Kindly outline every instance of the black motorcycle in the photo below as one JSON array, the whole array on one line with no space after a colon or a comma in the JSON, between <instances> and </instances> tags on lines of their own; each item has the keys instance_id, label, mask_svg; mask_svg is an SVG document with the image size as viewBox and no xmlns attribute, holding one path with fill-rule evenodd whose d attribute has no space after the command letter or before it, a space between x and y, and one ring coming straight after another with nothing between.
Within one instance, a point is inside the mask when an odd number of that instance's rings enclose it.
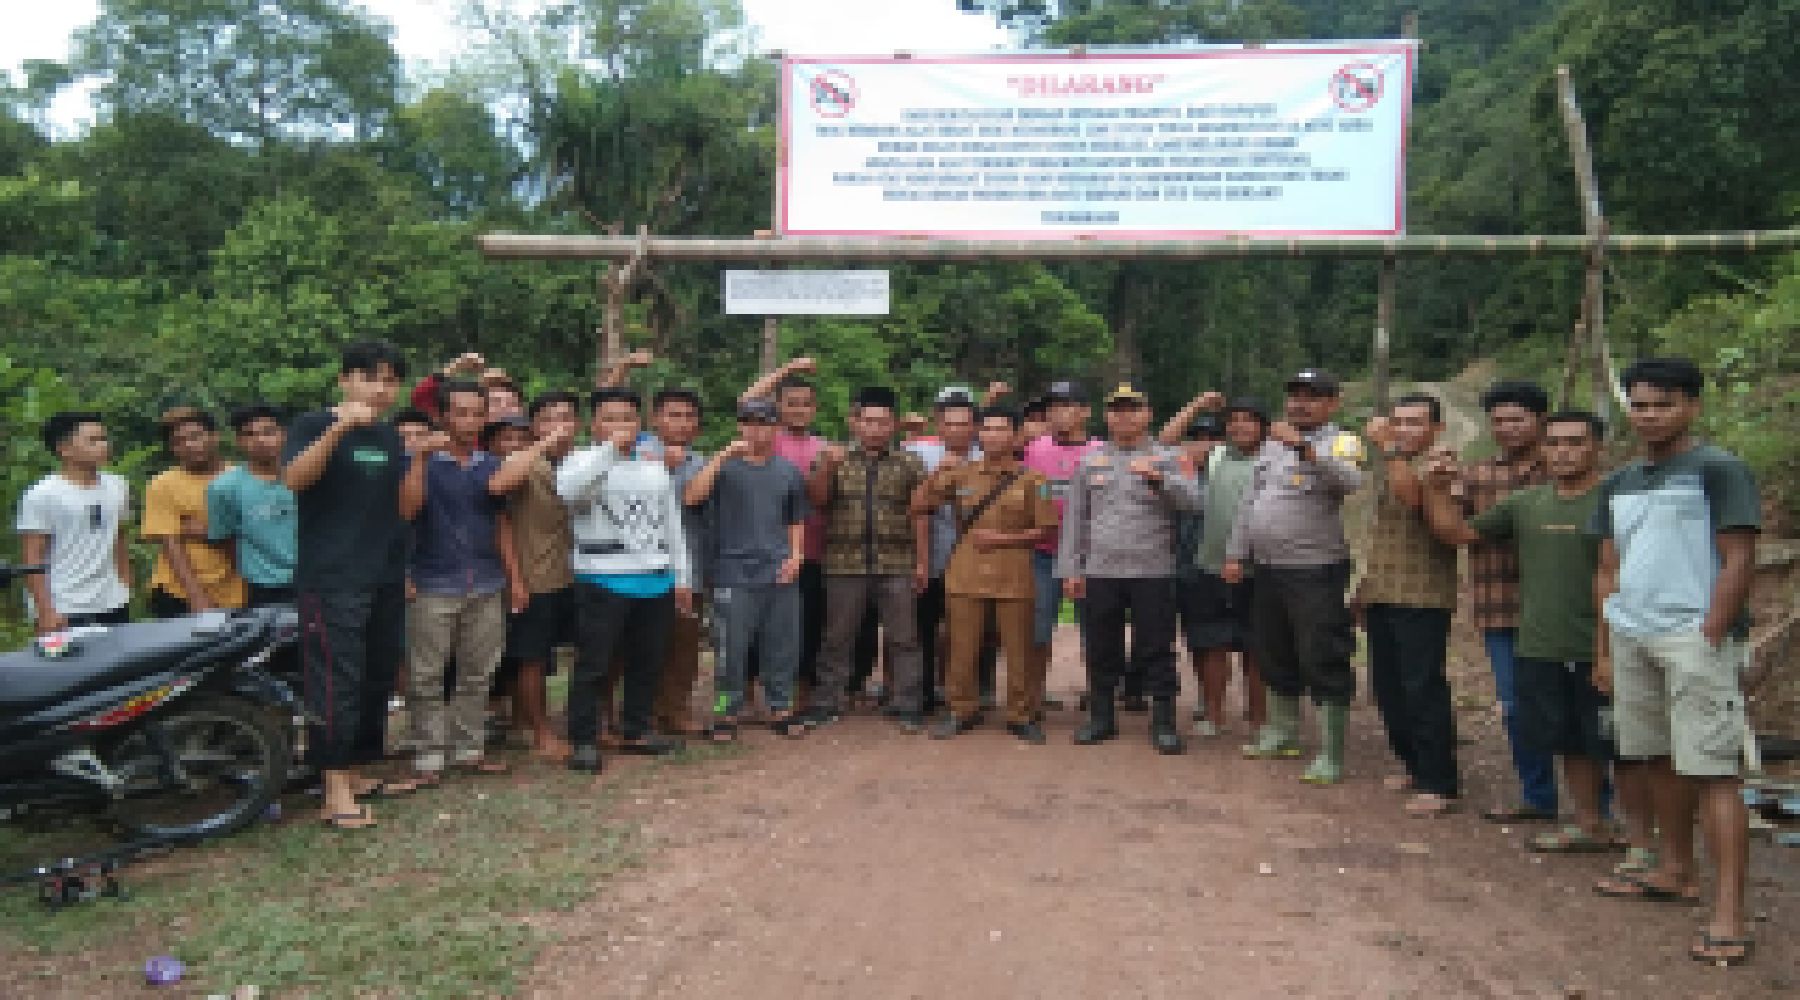
<instances>
[{"instance_id":1,"label":"black motorcycle","mask_svg":"<svg viewBox=\"0 0 1800 1000\"><path fill-rule=\"evenodd\" d=\"M41 639L26 650L0 655L0 820L32 812L83 811L110 817L127 837L160 844L192 841L233 832L260 817L286 786L293 763L295 722L304 712L292 691L270 668L292 652L299 630L292 608L271 607L93 629L74 629L47 644ZM0 587L43 568L0 565Z\"/></svg>"}]
</instances>

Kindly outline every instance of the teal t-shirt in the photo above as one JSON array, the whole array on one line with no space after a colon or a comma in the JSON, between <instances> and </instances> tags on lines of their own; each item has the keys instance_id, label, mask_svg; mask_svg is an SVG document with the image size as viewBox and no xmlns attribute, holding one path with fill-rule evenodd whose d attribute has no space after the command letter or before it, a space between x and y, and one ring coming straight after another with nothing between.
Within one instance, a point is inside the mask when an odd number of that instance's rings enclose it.
<instances>
[{"instance_id":1,"label":"teal t-shirt","mask_svg":"<svg viewBox=\"0 0 1800 1000\"><path fill-rule=\"evenodd\" d=\"M297 554L298 513L294 495L280 480L266 481L238 465L217 476L207 487L207 535L214 543L235 540L238 573L251 585L270 587L291 586Z\"/></svg>"}]
</instances>

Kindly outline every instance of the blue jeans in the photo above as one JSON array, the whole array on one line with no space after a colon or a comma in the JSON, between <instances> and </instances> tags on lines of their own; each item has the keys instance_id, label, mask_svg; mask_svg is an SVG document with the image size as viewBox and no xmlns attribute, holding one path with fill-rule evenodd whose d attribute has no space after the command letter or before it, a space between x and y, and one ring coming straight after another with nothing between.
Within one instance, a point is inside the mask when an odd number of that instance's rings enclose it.
<instances>
[{"instance_id":1,"label":"blue jeans","mask_svg":"<svg viewBox=\"0 0 1800 1000\"><path fill-rule=\"evenodd\" d=\"M1555 814L1558 807L1558 790L1554 756L1529 750L1521 742L1516 723L1517 704L1515 648L1517 630L1509 629L1484 630L1484 639L1495 681L1497 695L1502 707L1503 726L1511 749L1514 767L1520 782L1522 799L1527 806Z\"/></svg>"}]
</instances>

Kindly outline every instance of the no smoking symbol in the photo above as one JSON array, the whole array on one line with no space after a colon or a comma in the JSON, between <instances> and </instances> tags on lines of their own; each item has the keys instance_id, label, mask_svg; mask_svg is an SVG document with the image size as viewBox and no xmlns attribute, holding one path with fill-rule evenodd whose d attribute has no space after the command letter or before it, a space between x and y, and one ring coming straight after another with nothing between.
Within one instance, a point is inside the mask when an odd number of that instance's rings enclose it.
<instances>
[{"instance_id":1,"label":"no smoking symbol","mask_svg":"<svg viewBox=\"0 0 1800 1000\"><path fill-rule=\"evenodd\" d=\"M1330 87L1332 98L1339 108L1353 113L1367 111L1380 101L1384 87L1384 75L1378 67L1368 63L1354 63L1341 68L1331 79Z\"/></svg>"},{"instance_id":2,"label":"no smoking symbol","mask_svg":"<svg viewBox=\"0 0 1800 1000\"><path fill-rule=\"evenodd\" d=\"M857 101L857 92L854 81L846 74L836 70L828 70L815 77L810 84L810 102L818 115L828 118L842 118L850 113Z\"/></svg>"}]
</instances>

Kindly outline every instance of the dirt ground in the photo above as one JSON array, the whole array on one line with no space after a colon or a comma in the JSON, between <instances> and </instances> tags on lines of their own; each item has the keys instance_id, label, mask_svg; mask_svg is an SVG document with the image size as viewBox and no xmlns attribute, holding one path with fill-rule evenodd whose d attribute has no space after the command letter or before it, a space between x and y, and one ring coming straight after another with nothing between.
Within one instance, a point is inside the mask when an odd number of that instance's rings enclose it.
<instances>
[{"instance_id":1,"label":"dirt ground","mask_svg":"<svg viewBox=\"0 0 1800 1000\"><path fill-rule=\"evenodd\" d=\"M754 733L746 756L645 786L625 802L658 845L645 869L608 884L590 905L536 919L556 937L522 992L533 997L1183 997L1206 996L1405 997L1777 997L1800 991L1800 852L1755 845L1752 901L1760 950L1752 967L1728 970L1698 965L1685 955L1700 913L1686 907L1604 900L1589 890L1609 859L1529 856L1517 846L1526 829L1491 826L1473 814L1508 791L1510 777L1484 671L1465 661L1457 672L1468 808L1440 820L1409 819L1379 781L1389 766L1373 709L1359 704L1353 724L1349 779L1337 788L1316 790L1295 782L1301 763L1244 762L1236 752L1246 727L1167 758L1147 747L1144 716L1126 716L1124 739L1098 748L1073 747L1074 710L1052 713L1048 747L1022 746L995 726L945 742L905 735L874 717L858 716L800 742ZM1051 689L1072 694L1081 684L1072 635L1061 638Z\"/></svg>"}]
</instances>

